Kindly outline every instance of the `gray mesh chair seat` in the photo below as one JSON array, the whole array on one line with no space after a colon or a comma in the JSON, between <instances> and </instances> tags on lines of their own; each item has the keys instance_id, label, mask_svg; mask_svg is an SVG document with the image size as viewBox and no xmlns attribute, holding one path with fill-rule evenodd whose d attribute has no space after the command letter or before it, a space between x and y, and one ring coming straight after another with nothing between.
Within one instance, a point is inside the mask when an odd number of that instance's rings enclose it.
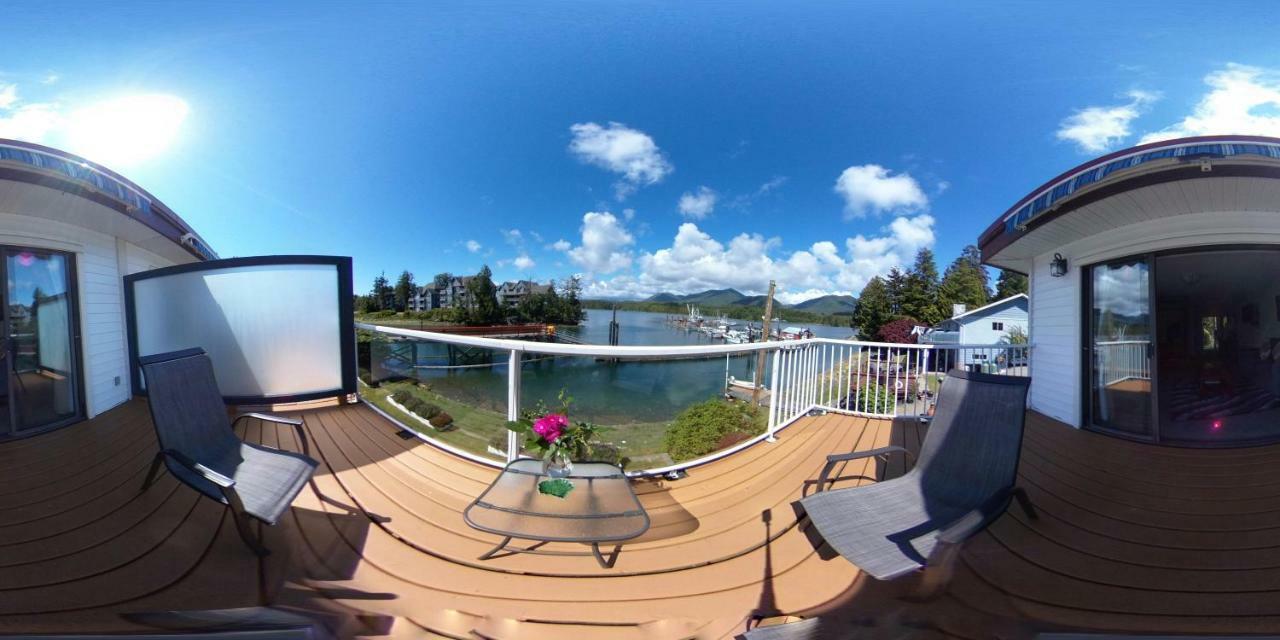
<instances>
[{"instance_id":1,"label":"gray mesh chair seat","mask_svg":"<svg viewBox=\"0 0 1280 640\"><path fill-rule=\"evenodd\" d=\"M877 579L889 579L951 559L957 546L998 518L1015 498L1032 519L1036 515L1025 493L1015 485L1025 417L1025 400L1030 378L955 371L949 372L940 390L937 409L913 469L901 477L869 485L833 491L823 491L836 464L867 457L909 453L904 448L893 446L869 451L830 455L817 483L817 492L800 503L819 534L836 552Z\"/></svg>"},{"instance_id":2,"label":"gray mesh chair seat","mask_svg":"<svg viewBox=\"0 0 1280 640\"><path fill-rule=\"evenodd\" d=\"M206 496L229 506L241 535L249 546L263 556L268 552L248 527L247 518L251 517L273 526L311 478L318 463L306 455L244 442L236 437L216 382L211 361L201 348L147 356L140 359L148 391L149 406L161 449L155 458L143 486L144 491L151 484L162 463L179 480ZM303 421L250 412L237 417L237 421L250 417L294 427L305 453L308 447Z\"/></svg>"}]
</instances>

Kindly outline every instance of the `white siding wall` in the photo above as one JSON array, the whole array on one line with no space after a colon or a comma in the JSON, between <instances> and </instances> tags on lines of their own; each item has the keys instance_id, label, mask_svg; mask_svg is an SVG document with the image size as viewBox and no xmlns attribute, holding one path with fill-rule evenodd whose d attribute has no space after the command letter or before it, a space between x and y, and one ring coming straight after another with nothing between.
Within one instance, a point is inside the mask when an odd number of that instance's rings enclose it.
<instances>
[{"instance_id":1,"label":"white siding wall","mask_svg":"<svg viewBox=\"0 0 1280 640\"><path fill-rule=\"evenodd\" d=\"M1050 255L1036 257L1030 277L1030 333L1034 347L1031 359L1032 386L1030 392L1030 404L1032 409L1073 426L1080 426L1080 355L1079 351L1080 339L1080 269L1073 262L1066 276L1055 278L1049 275Z\"/></svg>"},{"instance_id":2,"label":"white siding wall","mask_svg":"<svg viewBox=\"0 0 1280 640\"><path fill-rule=\"evenodd\" d=\"M1066 276L1053 279L1048 271L1053 252L1036 256L1030 276L1031 332L1033 339L1031 405L1033 409L1074 426L1081 425L1081 280L1082 266L1135 254L1178 248L1235 244L1280 244L1280 211L1241 211L1186 214L1150 220L1114 229L1075 241L1056 250L1069 260L1069 270Z\"/></svg>"},{"instance_id":3,"label":"white siding wall","mask_svg":"<svg viewBox=\"0 0 1280 640\"><path fill-rule=\"evenodd\" d=\"M91 417L126 401L130 396L125 337L121 263L117 239L112 236L77 226L42 218L0 213L0 244L59 250L74 253L78 280L80 313L81 349L84 372L83 388L87 414ZM129 246L139 252L131 264L145 264L168 265L168 261L136 247Z\"/></svg>"},{"instance_id":4,"label":"white siding wall","mask_svg":"<svg viewBox=\"0 0 1280 640\"><path fill-rule=\"evenodd\" d=\"M964 344L983 345L1000 344L1010 330L1016 325L1028 330L1028 316L1025 302L1016 302L962 319L963 325L961 329L960 342ZM1004 327L1001 331L992 328L994 322L1002 322Z\"/></svg>"}]
</instances>

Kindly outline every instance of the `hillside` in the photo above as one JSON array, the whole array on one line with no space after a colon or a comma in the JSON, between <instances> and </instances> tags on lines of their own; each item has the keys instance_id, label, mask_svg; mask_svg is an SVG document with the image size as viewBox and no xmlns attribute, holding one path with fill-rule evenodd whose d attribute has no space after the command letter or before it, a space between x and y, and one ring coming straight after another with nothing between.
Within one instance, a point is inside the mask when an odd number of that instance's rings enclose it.
<instances>
[{"instance_id":1,"label":"hillside","mask_svg":"<svg viewBox=\"0 0 1280 640\"><path fill-rule=\"evenodd\" d=\"M697 293L681 295L663 292L647 298L644 302L671 302L685 304L692 304L712 306L723 306L739 304L746 296L738 291L731 289L710 290Z\"/></svg>"},{"instance_id":2,"label":"hillside","mask_svg":"<svg viewBox=\"0 0 1280 640\"><path fill-rule=\"evenodd\" d=\"M747 296L736 290L730 289L711 290L688 294L677 294L666 292L656 294L642 301L650 303L685 304L692 304L709 307L764 307L767 297L763 295ZM856 301L855 297L847 295L828 295L803 301L793 305L787 305L774 300L777 308L798 310L820 315L845 315L852 314Z\"/></svg>"},{"instance_id":3,"label":"hillside","mask_svg":"<svg viewBox=\"0 0 1280 640\"><path fill-rule=\"evenodd\" d=\"M794 309L829 315L840 314L852 314L856 304L856 298L849 295L828 295L803 301L789 307Z\"/></svg>"}]
</instances>

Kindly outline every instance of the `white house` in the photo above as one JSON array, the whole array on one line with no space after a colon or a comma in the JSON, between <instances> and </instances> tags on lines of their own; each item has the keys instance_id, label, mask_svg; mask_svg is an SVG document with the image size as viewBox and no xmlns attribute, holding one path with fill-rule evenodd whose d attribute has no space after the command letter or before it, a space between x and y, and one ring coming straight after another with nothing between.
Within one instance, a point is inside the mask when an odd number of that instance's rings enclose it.
<instances>
[{"instance_id":1,"label":"white house","mask_svg":"<svg viewBox=\"0 0 1280 640\"><path fill-rule=\"evenodd\" d=\"M953 316L927 331L922 335L922 341L939 344L995 345L1007 341L1011 333L1020 330L1025 334L1028 327L1028 296L1024 294L1017 294L971 310L966 310L964 305L956 305Z\"/></svg>"},{"instance_id":2,"label":"white house","mask_svg":"<svg viewBox=\"0 0 1280 640\"><path fill-rule=\"evenodd\" d=\"M137 185L110 170L65 152L25 142L0 139L0 270L3 274L0 332L6 350L0 390L0 439L27 435L69 424L98 414L130 398L130 381L122 276L155 268L217 258L201 238L175 213Z\"/></svg>"},{"instance_id":3,"label":"white house","mask_svg":"<svg viewBox=\"0 0 1280 640\"><path fill-rule=\"evenodd\" d=\"M1250 136L1213 136L1162 141L1119 151L1083 164L1046 182L1010 207L978 239L986 263L1030 275L1029 325L1033 338L1031 408L1071 425L1138 440L1193 446L1223 446L1280 441L1280 255L1280 139Z\"/></svg>"}]
</instances>

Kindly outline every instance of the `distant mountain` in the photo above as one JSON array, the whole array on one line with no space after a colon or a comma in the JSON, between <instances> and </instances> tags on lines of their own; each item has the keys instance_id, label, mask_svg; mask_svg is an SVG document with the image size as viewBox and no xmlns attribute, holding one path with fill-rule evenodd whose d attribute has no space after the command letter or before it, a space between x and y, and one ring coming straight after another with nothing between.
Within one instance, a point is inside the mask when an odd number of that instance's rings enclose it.
<instances>
[{"instance_id":1,"label":"distant mountain","mask_svg":"<svg viewBox=\"0 0 1280 640\"><path fill-rule=\"evenodd\" d=\"M689 294L676 294L665 292L654 295L644 301L649 302L673 303L703 305L708 307L721 306L764 307L767 297L763 295L747 296L736 290L730 289L711 290ZM780 308L789 308L827 315L844 314L852 314L857 298L847 295L827 295L803 301L794 305L786 305L775 301L775 305Z\"/></svg>"},{"instance_id":2,"label":"distant mountain","mask_svg":"<svg viewBox=\"0 0 1280 640\"><path fill-rule=\"evenodd\" d=\"M830 315L841 314L852 314L856 304L856 298L849 295L827 295L803 301L792 306L792 308L811 312Z\"/></svg>"},{"instance_id":3,"label":"distant mountain","mask_svg":"<svg viewBox=\"0 0 1280 640\"><path fill-rule=\"evenodd\" d=\"M652 302L669 302L715 306L727 306L737 304L747 296L731 288L730 289L710 290L698 293L680 295L663 292L650 297L645 301Z\"/></svg>"}]
</instances>

